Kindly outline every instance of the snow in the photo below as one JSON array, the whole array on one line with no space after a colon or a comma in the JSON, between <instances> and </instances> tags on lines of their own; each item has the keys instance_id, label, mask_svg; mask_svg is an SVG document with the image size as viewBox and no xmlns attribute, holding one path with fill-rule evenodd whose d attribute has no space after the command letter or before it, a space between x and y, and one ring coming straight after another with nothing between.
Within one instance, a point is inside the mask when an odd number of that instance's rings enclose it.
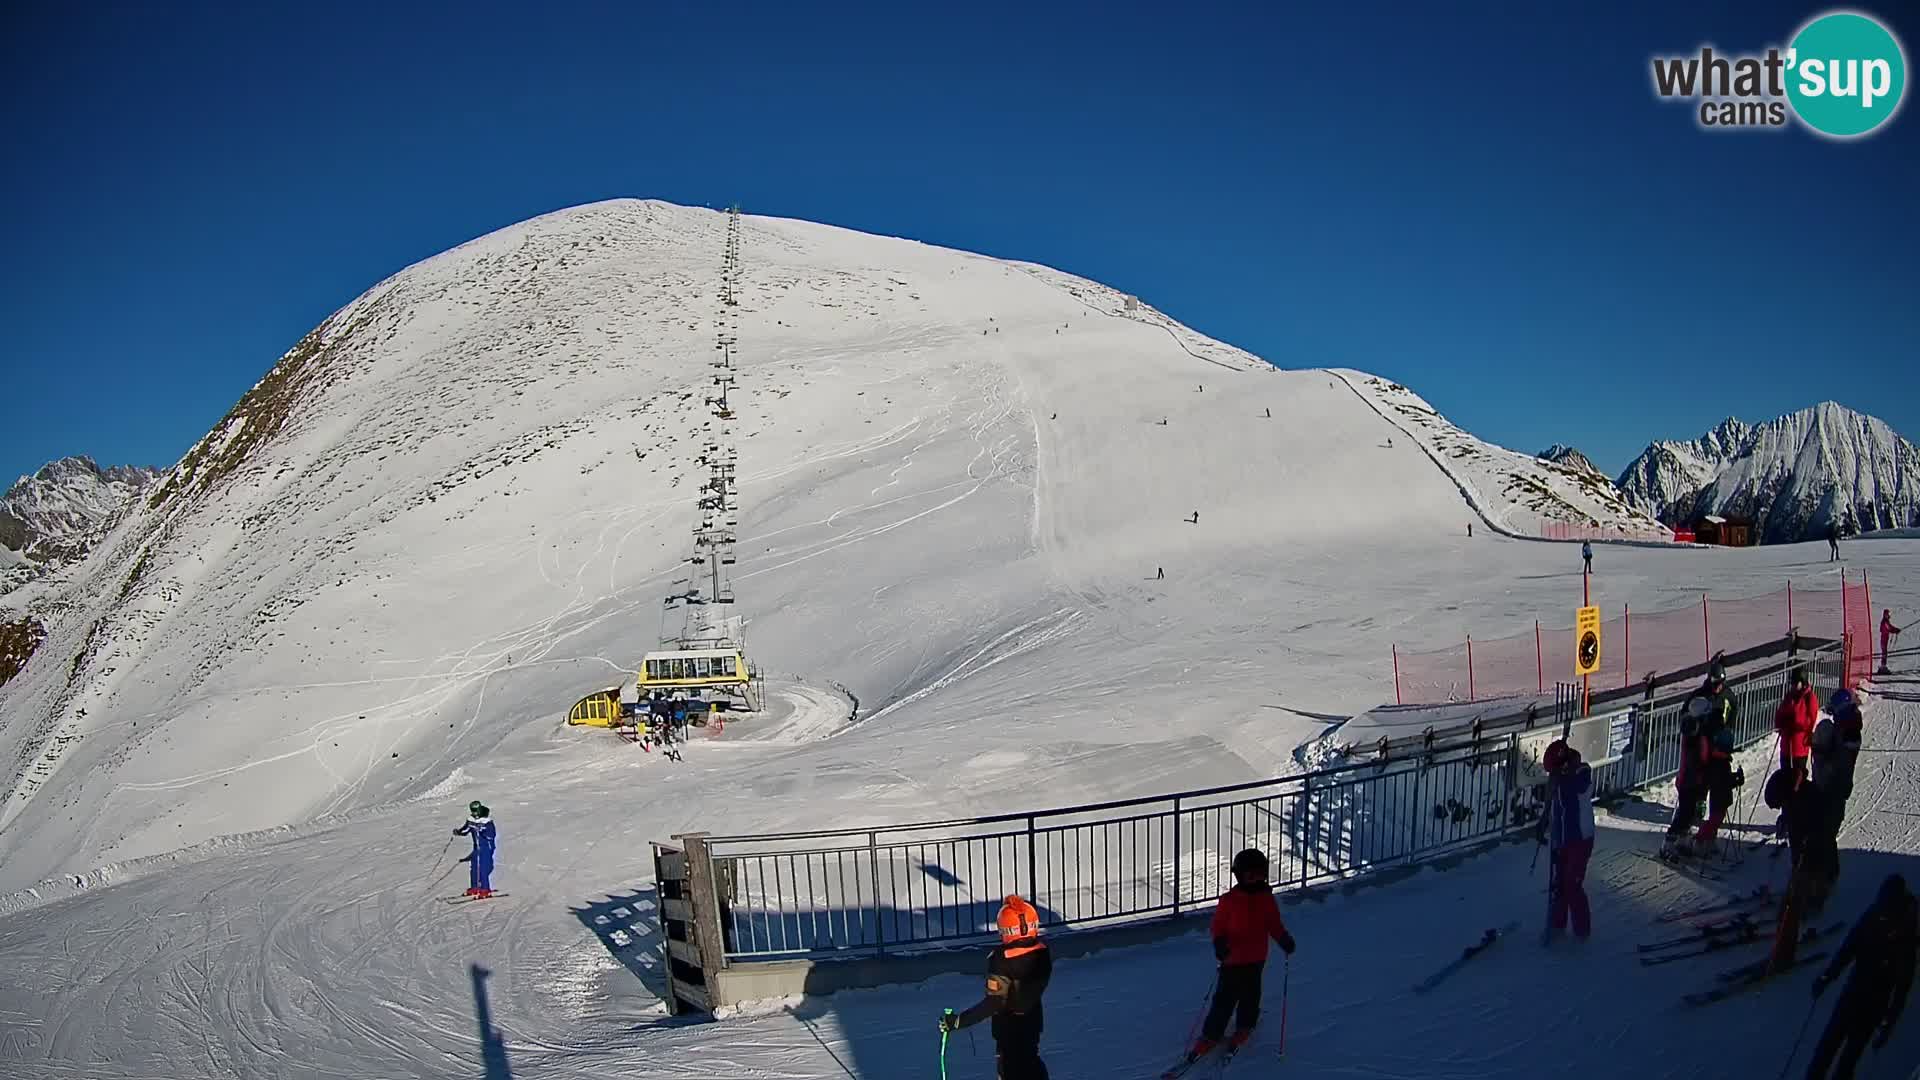
<instances>
[{"instance_id":1,"label":"snow","mask_svg":"<svg viewBox=\"0 0 1920 1080\"><path fill-rule=\"evenodd\" d=\"M51 636L26 672L0 690L0 748L19 763L0 834L0 1057L9 1076L885 1077L933 1074L933 1016L978 996L977 976L753 1005L721 1023L683 1024L663 1017L647 841L698 828L723 833L909 821L1150 794L1284 774L1328 722L1391 700L1390 641L1418 649L1566 615L1581 585L1567 548L1463 531L1476 510L1520 533L1549 513L1506 498L1507 450L1448 458L1470 436L1394 415L1412 392L1369 390L1363 372L1280 371L1097 285L1050 270L804 223L746 217L736 425L742 507L736 593L774 708L695 736L679 765L561 719L576 697L622 680L662 633L661 599L685 573L724 218L711 212L631 200L568 210L485 237L395 275L330 320L282 426L256 443L230 425L204 445L245 458L121 519L65 584L29 586ZM1640 969L1630 951L1650 915L1699 892L1625 851L1652 844L1655 809L1606 818L1592 881L1603 935L1584 951L1542 955L1524 936L1502 943L1429 998L1407 989L1491 924L1539 918L1524 845L1287 907L1302 946L1290 982L1288 1069L1394 1076L1537 1074L1543 1026L1561 1032L1555 1054L1651 1074L1724 1075L1778 1066L1779 1039L1703 1039L1673 1000L1707 970ZM1173 924L1160 941L1062 959L1046 1036L1056 1075L1151 1076L1185 1035L1213 966L1196 928ZM1618 548L1596 566L1606 603L1774 589L1825 545L1740 551ZM1836 916L1856 913L1884 869L1920 847L1912 755L1874 752L1864 759ZM501 825L500 900L447 909L433 900L461 889L447 833L478 796ZM1896 613L1920 606L1920 542L1847 547ZM1920 709L1891 681L1870 704L1870 748L1914 747ZM1753 997L1753 1031L1792 1032L1806 1011L1803 985ZM991 1074L985 1033L950 1045L954 1077ZM1920 1054L1911 1022L1885 1054ZM272 427L256 398L248 431Z\"/></svg>"},{"instance_id":2,"label":"snow","mask_svg":"<svg viewBox=\"0 0 1920 1080\"><path fill-rule=\"evenodd\" d=\"M1623 539L1671 540L1671 531L1630 505L1612 483L1589 467L1561 460L1568 454L1535 457L1488 444L1450 423L1423 399L1408 388L1362 372L1338 370L1334 373L1410 443L1399 452L1421 451L1450 478L1476 514L1495 531L1512 536L1538 537L1549 524L1592 526L1618 531Z\"/></svg>"},{"instance_id":3,"label":"snow","mask_svg":"<svg viewBox=\"0 0 1920 1080\"><path fill-rule=\"evenodd\" d=\"M1920 525L1920 450L1881 421L1830 401L1751 427L1731 418L1694 443L1657 442L1623 472L1620 485L1634 504L1675 524L1704 514L1748 519L1755 522L1761 543L1790 542L1822 536L1830 523L1864 531Z\"/></svg>"}]
</instances>

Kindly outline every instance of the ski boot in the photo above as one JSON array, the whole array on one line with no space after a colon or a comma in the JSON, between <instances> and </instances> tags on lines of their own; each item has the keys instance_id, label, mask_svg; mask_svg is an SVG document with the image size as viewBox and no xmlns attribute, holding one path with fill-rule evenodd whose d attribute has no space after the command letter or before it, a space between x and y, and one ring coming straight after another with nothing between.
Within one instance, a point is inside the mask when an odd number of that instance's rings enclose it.
<instances>
[{"instance_id":1,"label":"ski boot","mask_svg":"<svg viewBox=\"0 0 1920 1080\"><path fill-rule=\"evenodd\" d=\"M1228 1049L1229 1053L1237 1052L1249 1041L1253 1033L1252 1029L1241 1029L1234 1032L1228 1040Z\"/></svg>"}]
</instances>

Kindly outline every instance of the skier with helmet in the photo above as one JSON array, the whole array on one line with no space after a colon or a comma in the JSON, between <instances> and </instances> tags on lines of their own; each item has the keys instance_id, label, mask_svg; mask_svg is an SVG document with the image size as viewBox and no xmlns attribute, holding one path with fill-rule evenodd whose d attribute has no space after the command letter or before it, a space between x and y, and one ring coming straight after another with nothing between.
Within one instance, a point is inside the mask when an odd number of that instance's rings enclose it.
<instances>
[{"instance_id":1,"label":"skier with helmet","mask_svg":"<svg viewBox=\"0 0 1920 1080\"><path fill-rule=\"evenodd\" d=\"M1858 701L1851 691L1841 688L1831 696L1828 709L1830 715L1815 726L1810 742L1813 782L1821 788L1832 802L1836 829L1844 819L1845 804L1852 793L1855 769L1863 738L1863 717Z\"/></svg>"},{"instance_id":2,"label":"skier with helmet","mask_svg":"<svg viewBox=\"0 0 1920 1080\"><path fill-rule=\"evenodd\" d=\"M948 1032L966 1028L990 1017L995 1045L998 1080L1048 1080L1049 1073L1038 1051L1044 1022L1042 999L1052 973L1051 952L1040 939L1040 915L1033 905L1019 895L1006 896L996 921L1001 941L988 955L985 996L963 1012L946 1011L940 1019L941 1030Z\"/></svg>"},{"instance_id":3,"label":"skier with helmet","mask_svg":"<svg viewBox=\"0 0 1920 1080\"><path fill-rule=\"evenodd\" d=\"M1547 812L1541 819L1536 840L1549 844L1552 879L1546 940L1550 942L1567 928L1570 916L1574 936L1584 942L1591 934L1590 904L1583 884L1593 850L1596 832L1591 799L1592 782L1591 769L1564 739L1556 739L1544 749L1541 765L1548 776Z\"/></svg>"},{"instance_id":4,"label":"skier with helmet","mask_svg":"<svg viewBox=\"0 0 1920 1080\"><path fill-rule=\"evenodd\" d=\"M1705 681L1685 702L1680 720L1680 765L1676 776L1677 804L1661 853L1664 858L1680 857L1709 851L1719 824L1731 804L1733 790L1739 783L1732 770L1734 700L1727 688L1724 663L1716 657L1710 664ZM1691 848L1686 844L1686 832L1707 813L1709 796L1712 800L1712 811Z\"/></svg>"},{"instance_id":5,"label":"skier with helmet","mask_svg":"<svg viewBox=\"0 0 1920 1080\"><path fill-rule=\"evenodd\" d=\"M1269 864L1264 852L1251 848L1240 851L1230 863L1236 884L1219 898L1209 929L1219 968L1217 986L1199 1038L1187 1054L1189 1063L1213 1050L1225 1036L1228 1017L1235 1018L1235 1030L1228 1045L1235 1052L1250 1038L1259 1014L1269 942L1276 943L1290 957L1297 945L1283 922L1268 881Z\"/></svg>"},{"instance_id":6,"label":"skier with helmet","mask_svg":"<svg viewBox=\"0 0 1920 1080\"><path fill-rule=\"evenodd\" d=\"M493 868L497 839L497 829L486 806L476 800L469 804L469 819L453 831L454 836L466 835L472 838L472 852L458 860L470 864L470 885L465 894L482 900L493 895L490 884L490 876Z\"/></svg>"}]
</instances>

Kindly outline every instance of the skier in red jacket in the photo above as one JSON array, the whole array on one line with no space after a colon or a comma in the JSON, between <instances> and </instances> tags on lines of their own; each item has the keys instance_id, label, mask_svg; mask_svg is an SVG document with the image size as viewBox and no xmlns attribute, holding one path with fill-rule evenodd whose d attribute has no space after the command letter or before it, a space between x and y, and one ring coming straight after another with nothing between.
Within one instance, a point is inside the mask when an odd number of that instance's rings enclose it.
<instances>
[{"instance_id":1,"label":"skier in red jacket","mask_svg":"<svg viewBox=\"0 0 1920 1080\"><path fill-rule=\"evenodd\" d=\"M1803 667L1794 672L1790 688L1776 711L1775 724L1780 740L1781 768L1791 773L1806 766L1810 748L1810 737L1819 717L1819 699L1811 689L1806 671Z\"/></svg>"},{"instance_id":2,"label":"skier in red jacket","mask_svg":"<svg viewBox=\"0 0 1920 1080\"><path fill-rule=\"evenodd\" d=\"M1261 851L1249 848L1237 854L1230 865L1237 884L1220 897L1209 928L1219 969L1218 983L1200 1037L1189 1052L1189 1061L1211 1051L1224 1037L1229 1016L1235 1016L1235 1030L1230 1044L1235 1050L1247 1041L1258 1018L1269 939L1290 956L1295 950L1295 941L1285 926L1267 880L1268 859Z\"/></svg>"}]
</instances>

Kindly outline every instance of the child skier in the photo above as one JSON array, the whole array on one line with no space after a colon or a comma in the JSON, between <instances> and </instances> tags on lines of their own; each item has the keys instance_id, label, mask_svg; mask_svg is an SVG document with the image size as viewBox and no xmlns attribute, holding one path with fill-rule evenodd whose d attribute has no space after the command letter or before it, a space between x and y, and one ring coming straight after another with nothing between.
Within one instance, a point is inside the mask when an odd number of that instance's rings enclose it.
<instances>
[{"instance_id":1,"label":"child skier","mask_svg":"<svg viewBox=\"0 0 1920 1080\"><path fill-rule=\"evenodd\" d=\"M1892 638L1897 636L1902 632L1902 628L1898 627L1892 622L1890 609L1883 609L1883 617L1879 625L1881 652L1881 663L1877 673L1881 675L1890 674L1889 661L1889 647Z\"/></svg>"},{"instance_id":2,"label":"child skier","mask_svg":"<svg viewBox=\"0 0 1920 1080\"><path fill-rule=\"evenodd\" d=\"M1584 573L1591 575L1593 551L1590 541L1583 541L1581 550L1584 566Z\"/></svg>"},{"instance_id":3,"label":"child skier","mask_svg":"<svg viewBox=\"0 0 1920 1080\"><path fill-rule=\"evenodd\" d=\"M1899 874L1888 875L1875 902L1849 934L1825 971L1813 983L1812 992L1816 1000L1833 980L1851 964L1854 970L1815 1050L1807 1075L1812 1080L1828 1077L1850 1077L1870 1040L1875 1048L1884 1047L1904 1007L1914 976L1920 907Z\"/></svg>"},{"instance_id":4,"label":"child skier","mask_svg":"<svg viewBox=\"0 0 1920 1080\"><path fill-rule=\"evenodd\" d=\"M1039 1055L1039 1042L1043 1027L1042 997L1050 979L1052 968L1051 951L1040 940L1040 917L1035 907L1017 894L1006 898L996 920L1002 943L988 954L985 997L962 1013L946 1012L939 1021L943 1032L965 1028L991 1017L995 1043L998 1080L1049 1080L1048 1070Z\"/></svg>"},{"instance_id":5,"label":"child skier","mask_svg":"<svg viewBox=\"0 0 1920 1080\"><path fill-rule=\"evenodd\" d=\"M497 830L485 805L476 800L470 803L468 820L453 831L453 835L469 835L472 839L472 851L458 861L470 863L470 886L464 894L483 899L491 896L490 877L493 868L497 837Z\"/></svg>"},{"instance_id":6,"label":"child skier","mask_svg":"<svg viewBox=\"0 0 1920 1080\"><path fill-rule=\"evenodd\" d=\"M1546 940L1550 942L1567 928L1570 914L1573 934L1584 942L1591 934L1591 916L1584 880L1594 845L1595 826L1590 795L1592 786L1591 769L1564 740L1554 740L1543 753L1542 766L1548 774L1548 811L1541 821L1540 838L1548 842L1553 876Z\"/></svg>"},{"instance_id":7,"label":"child skier","mask_svg":"<svg viewBox=\"0 0 1920 1080\"><path fill-rule=\"evenodd\" d=\"M1281 917L1268 880L1268 859L1261 851L1249 848L1236 854L1230 866L1237 883L1219 899L1210 928L1216 960L1220 964L1213 1002L1204 1022L1200 1038L1189 1051L1189 1061L1210 1052L1223 1039L1230 1014L1235 1018L1235 1030L1229 1045L1236 1050L1250 1038L1259 1014L1264 970L1270 939L1290 957L1297 946Z\"/></svg>"}]
</instances>

